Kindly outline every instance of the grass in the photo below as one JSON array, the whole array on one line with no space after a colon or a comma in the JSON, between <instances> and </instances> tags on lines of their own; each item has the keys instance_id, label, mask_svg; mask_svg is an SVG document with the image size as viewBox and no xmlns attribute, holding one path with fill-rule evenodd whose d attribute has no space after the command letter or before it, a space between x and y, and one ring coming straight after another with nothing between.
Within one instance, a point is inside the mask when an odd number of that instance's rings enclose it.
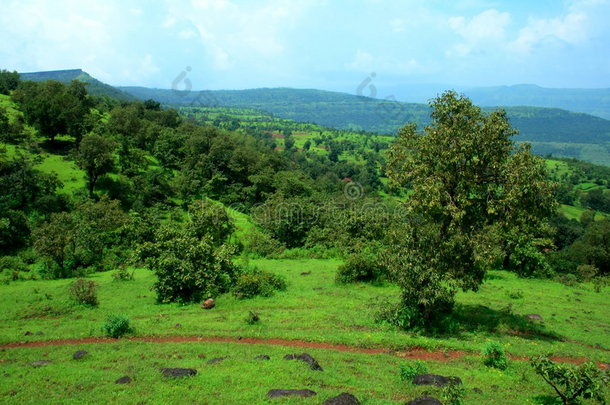
<instances>
[{"instance_id":1,"label":"grass","mask_svg":"<svg viewBox=\"0 0 610 405\"><path fill-rule=\"evenodd\" d=\"M136 270L136 281L113 283L110 272L93 274L91 278L100 285L99 308L87 308L70 304L67 293L68 280L36 281L20 281L0 286L0 301L5 320L0 327L0 343L23 341L101 336L101 328L108 314L124 314L129 316L139 336L217 336L294 339L369 347L400 349L412 347L459 349L478 353L489 338L505 345L512 354L526 356L550 352L565 356L582 356L598 361L610 361L608 335L610 327L605 316L610 312L609 287L603 293L595 293L590 285L570 287L547 280L524 280L506 272L494 272L478 293L462 293L458 295L458 306L453 322L454 334L431 336L403 332L374 322L374 315L380 299L398 297L398 289L392 285L374 286L366 284L339 286L334 283L335 271L340 262L335 260L250 260L251 264L265 270L284 275L288 281L288 289L269 298L238 300L230 294L216 297L217 307L210 311L202 311L198 305L156 305L154 293L150 288L156 279L150 271ZM247 325L243 319L252 309L261 316L261 323L254 326ZM545 320L543 326L530 323L522 316L530 313L540 314ZM522 298L510 299L510 291L521 291ZM44 331L44 336L36 336L37 331ZM34 332L29 336L24 336L26 331ZM173 327L178 323L182 325L179 329Z\"/></svg>"},{"instance_id":2,"label":"grass","mask_svg":"<svg viewBox=\"0 0 610 405\"><path fill-rule=\"evenodd\" d=\"M349 353L318 349L307 350L323 367L325 371L314 371L300 361L289 361L282 359L286 354L301 353L298 349L263 345L246 345L231 343L150 343L119 341L112 344L10 349L0 353L0 371L4 374L1 394L6 403L54 404L59 403L93 403L97 402L129 404L206 403L210 404L261 403L319 404L343 392L351 392L364 404L389 404L404 403L427 392L440 399L440 388L416 386L399 378L399 367L409 361L386 354L369 354ZM466 391L465 403L508 404L542 403L551 392L526 364L514 362L505 373L485 367L478 358L465 358L446 362L429 361L428 370L434 373L459 376L463 381ZM267 400L266 393L274 388L287 389L312 389L319 395L306 399ZM159 369L163 367L195 368L198 372L196 376L183 379L169 379L162 377ZM115 385L114 380L126 375L131 377L133 383L126 385ZM77 350L88 350L88 355L79 360L72 360L72 354ZM32 368L29 364L41 360L52 361L44 367ZM230 356L218 364L206 364L211 358ZM271 360L255 360L254 356L267 354Z\"/></svg>"}]
</instances>

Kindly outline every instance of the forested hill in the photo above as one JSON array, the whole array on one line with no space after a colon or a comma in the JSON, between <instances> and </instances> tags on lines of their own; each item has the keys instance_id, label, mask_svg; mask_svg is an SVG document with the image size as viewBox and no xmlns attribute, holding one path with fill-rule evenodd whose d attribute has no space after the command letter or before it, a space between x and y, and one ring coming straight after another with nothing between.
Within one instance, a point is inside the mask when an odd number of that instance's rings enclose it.
<instances>
[{"instance_id":1,"label":"forested hill","mask_svg":"<svg viewBox=\"0 0 610 405\"><path fill-rule=\"evenodd\" d=\"M307 89L275 88L266 88L246 90L184 91L144 88L139 87L119 87L123 91L143 100L152 98L164 104L176 106L225 106L262 109L281 117L299 121L310 122L341 129L357 129L384 134L393 134L407 122L415 122L422 126L428 123L430 110L426 104L412 103L401 103L394 101L373 99L349 94ZM530 107L505 107L513 125L520 131L519 140L537 142L555 142L589 144L603 144L610 141L610 121L583 113L577 113L554 108Z\"/></svg>"},{"instance_id":2,"label":"forested hill","mask_svg":"<svg viewBox=\"0 0 610 405\"><path fill-rule=\"evenodd\" d=\"M105 96L124 101L135 101L134 97L116 88L102 82L96 79L81 69L71 69L69 70L64 70L48 71L24 73L20 73L21 80L39 81L54 80L66 84L73 80L78 80L87 84L87 90L89 94L96 96Z\"/></svg>"}]
</instances>

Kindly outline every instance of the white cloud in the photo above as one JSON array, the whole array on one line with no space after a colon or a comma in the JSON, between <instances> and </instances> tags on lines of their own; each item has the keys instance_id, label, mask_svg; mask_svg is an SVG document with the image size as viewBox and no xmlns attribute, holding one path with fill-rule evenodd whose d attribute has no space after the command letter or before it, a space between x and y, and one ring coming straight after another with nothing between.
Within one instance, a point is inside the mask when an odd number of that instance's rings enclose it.
<instances>
[{"instance_id":1,"label":"white cloud","mask_svg":"<svg viewBox=\"0 0 610 405\"><path fill-rule=\"evenodd\" d=\"M484 52L497 46L498 44L503 42L507 34L507 29L511 22L511 15L507 12L500 12L494 9L489 9L469 18L461 16L451 17L448 20L448 24L451 29L460 36L462 40L451 48L446 52L447 56L458 56L462 57L470 54L474 52Z\"/></svg>"}]
</instances>

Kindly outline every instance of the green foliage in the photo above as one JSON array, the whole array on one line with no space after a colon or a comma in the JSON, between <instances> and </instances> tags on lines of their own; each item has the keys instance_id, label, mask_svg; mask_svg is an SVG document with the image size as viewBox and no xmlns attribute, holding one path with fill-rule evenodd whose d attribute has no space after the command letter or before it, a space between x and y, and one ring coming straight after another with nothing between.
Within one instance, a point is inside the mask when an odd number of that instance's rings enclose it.
<instances>
[{"instance_id":1,"label":"green foliage","mask_svg":"<svg viewBox=\"0 0 610 405\"><path fill-rule=\"evenodd\" d=\"M496 368L500 370L505 370L508 366L508 360L504 349L502 345L498 342L490 341L485 346L481 353L483 357L483 362L486 366Z\"/></svg>"},{"instance_id":2,"label":"green foliage","mask_svg":"<svg viewBox=\"0 0 610 405\"><path fill-rule=\"evenodd\" d=\"M18 86L20 82L20 77L18 72L16 71L11 72L4 69L0 70L0 94L9 95L10 91L15 90Z\"/></svg>"},{"instance_id":3,"label":"green foliage","mask_svg":"<svg viewBox=\"0 0 610 405\"><path fill-rule=\"evenodd\" d=\"M578 366L572 366L551 361L547 356L539 356L531 358L531 364L537 374L541 376L546 383L550 385L562 401L564 405L571 405L578 404L580 398L591 399L603 404L605 403L604 394L604 390L610 379L606 370L600 370L595 364L588 362Z\"/></svg>"},{"instance_id":4,"label":"green foliage","mask_svg":"<svg viewBox=\"0 0 610 405\"><path fill-rule=\"evenodd\" d=\"M216 246L210 237L206 235L200 239L194 236L190 232L180 230L175 226L168 225L160 227L155 236L157 241L143 244L139 253L140 257L157 276L159 280L152 286L157 295L157 301L164 303L175 302L187 303L200 301L228 291L235 283L239 274L239 269L232 261L236 248L229 245Z\"/></svg>"},{"instance_id":5,"label":"green foliage","mask_svg":"<svg viewBox=\"0 0 610 405\"><path fill-rule=\"evenodd\" d=\"M130 271L125 267L121 267L112 273L112 277L114 281L133 281L134 279L134 271Z\"/></svg>"},{"instance_id":6,"label":"green foliage","mask_svg":"<svg viewBox=\"0 0 610 405\"><path fill-rule=\"evenodd\" d=\"M260 317L258 313L251 311L249 311L248 314L245 319L246 324L250 325L254 325L259 323L260 321Z\"/></svg>"},{"instance_id":7,"label":"green foliage","mask_svg":"<svg viewBox=\"0 0 610 405\"><path fill-rule=\"evenodd\" d=\"M245 299L257 296L269 297L277 290L285 290L287 286L286 281L283 277L269 272L263 271L254 268L252 269L248 269L241 273L238 278L234 288L232 290L232 294L239 299Z\"/></svg>"},{"instance_id":8,"label":"green foliage","mask_svg":"<svg viewBox=\"0 0 610 405\"><path fill-rule=\"evenodd\" d=\"M76 159L79 167L85 171L87 175L89 192L90 197L93 197L94 189L99 177L110 171L113 167L114 161L113 153L116 147L115 142L108 138L97 135L85 135L80 143Z\"/></svg>"},{"instance_id":9,"label":"green foliage","mask_svg":"<svg viewBox=\"0 0 610 405\"><path fill-rule=\"evenodd\" d=\"M347 256L345 263L338 267L336 277L336 281L340 283L345 283L379 281L386 275L387 271L376 252L369 248L363 248L360 252L351 254Z\"/></svg>"},{"instance_id":10,"label":"green foliage","mask_svg":"<svg viewBox=\"0 0 610 405\"><path fill-rule=\"evenodd\" d=\"M70 285L68 291L73 300L80 304L88 306L95 307L99 305L97 294L98 285L93 281L80 278L71 284Z\"/></svg>"},{"instance_id":11,"label":"green foliage","mask_svg":"<svg viewBox=\"0 0 610 405\"><path fill-rule=\"evenodd\" d=\"M610 240L610 218L598 221L593 221L587 227L583 236L572 244L567 250L568 257L573 261L582 265L591 265L596 267L601 275L610 274L610 243L607 242Z\"/></svg>"},{"instance_id":12,"label":"green foliage","mask_svg":"<svg viewBox=\"0 0 610 405\"><path fill-rule=\"evenodd\" d=\"M270 236L266 233L254 229L245 234L241 240L244 246L244 251L255 256L262 257L270 257L281 254L285 250L285 246L280 242Z\"/></svg>"},{"instance_id":13,"label":"green foliage","mask_svg":"<svg viewBox=\"0 0 610 405\"><path fill-rule=\"evenodd\" d=\"M401 364L399 371L400 375L400 379L403 381L411 382L416 376L420 374L424 374L428 372L428 369L426 363L420 360L417 360L413 362L408 364Z\"/></svg>"},{"instance_id":14,"label":"green foliage","mask_svg":"<svg viewBox=\"0 0 610 405\"><path fill-rule=\"evenodd\" d=\"M441 394L443 399L447 405L463 405L463 399L466 394L466 390L463 385L459 384L455 381L453 381L442 388L442 392Z\"/></svg>"},{"instance_id":15,"label":"green foliage","mask_svg":"<svg viewBox=\"0 0 610 405\"><path fill-rule=\"evenodd\" d=\"M128 317L121 315L110 314L107 318L107 322L103 325L102 330L106 336L117 339L134 332L134 328L130 325L130 321Z\"/></svg>"},{"instance_id":16,"label":"green foliage","mask_svg":"<svg viewBox=\"0 0 610 405\"><path fill-rule=\"evenodd\" d=\"M192 232L196 237L200 238L206 235L210 236L214 245L219 246L226 242L229 237L235 230L235 226L233 221L224 207L218 203L214 203L208 200L197 200L190 205L188 210L190 218L189 227Z\"/></svg>"},{"instance_id":17,"label":"green foliage","mask_svg":"<svg viewBox=\"0 0 610 405\"><path fill-rule=\"evenodd\" d=\"M505 112L501 111L484 114L465 97L459 97L455 92L446 92L431 103L432 123L419 135L415 124L409 124L399 131L399 138L390 150L388 176L392 182L401 186L412 185L412 191L404 205L410 221L394 231L393 242L387 256L391 276L401 287L403 303L419 313L425 324L451 310L455 293L459 289L476 291L482 282L489 260L488 249L502 241L511 241L512 246L505 246L507 256L511 255L515 246L528 247L532 238L521 238L522 235L535 235L555 208L552 189L546 180L544 163L531 155L528 148L520 148L513 154L513 144L510 138L516 131L511 128ZM489 235L495 235L496 241L490 240Z\"/></svg>"}]
</instances>

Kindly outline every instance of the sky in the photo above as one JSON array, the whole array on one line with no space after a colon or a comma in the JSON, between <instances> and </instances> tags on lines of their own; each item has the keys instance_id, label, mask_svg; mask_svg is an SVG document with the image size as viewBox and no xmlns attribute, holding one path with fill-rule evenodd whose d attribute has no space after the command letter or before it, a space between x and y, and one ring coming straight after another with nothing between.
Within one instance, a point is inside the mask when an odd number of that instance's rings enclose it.
<instances>
[{"instance_id":1,"label":"sky","mask_svg":"<svg viewBox=\"0 0 610 405\"><path fill-rule=\"evenodd\" d=\"M314 88L352 93L369 91L371 82L381 98L400 85L444 84L455 86L490 86L529 83L547 87L610 88L610 0L313 0L243 0L133 1L119 0L87 1L57 0L51 1L3 0L0 18L0 67L21 72L81 68L98 79L113 85L205 89L238 89L268 87Z\"/></svg>"}]
</instances>

